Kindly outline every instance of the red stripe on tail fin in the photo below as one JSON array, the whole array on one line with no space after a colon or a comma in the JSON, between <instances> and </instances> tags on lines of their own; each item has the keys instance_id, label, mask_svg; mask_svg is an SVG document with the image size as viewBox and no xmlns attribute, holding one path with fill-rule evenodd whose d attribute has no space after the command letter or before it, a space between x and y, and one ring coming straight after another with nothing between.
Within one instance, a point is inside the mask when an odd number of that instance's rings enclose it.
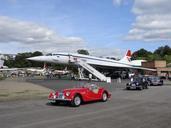
<instances>
[{"instance_id":1,"label":"red stripe on tail fin","mask_svg":"<svg viewBox=\"0 0 171 128\"><path fill-rule=\"evenodd\" d=\"M127 57L131 57L131 50L128 50L126 54Z\"/></svg>"}]
</instances>

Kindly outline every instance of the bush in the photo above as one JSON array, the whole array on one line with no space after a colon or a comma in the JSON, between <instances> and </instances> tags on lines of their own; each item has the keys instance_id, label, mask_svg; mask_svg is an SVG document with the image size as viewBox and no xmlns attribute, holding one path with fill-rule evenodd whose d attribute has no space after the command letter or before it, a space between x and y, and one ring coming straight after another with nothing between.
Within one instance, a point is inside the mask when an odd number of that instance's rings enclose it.
<instances>
[{"instance_id":1,"label":"bush","mask_svg":"<svg viewBox=\"0 0 171 128\"><path fill-rule=\"evenodd\" d=\"M0 75L0 80L4 80L6 78L4 76Z\"/></svg>"}]
</instances>

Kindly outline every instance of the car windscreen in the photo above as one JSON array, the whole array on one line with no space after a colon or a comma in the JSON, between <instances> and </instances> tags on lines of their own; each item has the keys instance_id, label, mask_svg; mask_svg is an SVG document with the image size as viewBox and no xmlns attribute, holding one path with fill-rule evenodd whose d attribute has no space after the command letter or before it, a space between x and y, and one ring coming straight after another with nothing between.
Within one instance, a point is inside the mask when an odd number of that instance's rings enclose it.
<instances>
[{"instance_id":1,"label":"car windscreen","mask_svg":"<svg viewBox=\"0 0 171 128\"><path fill-rule=\"evenodd\" d=\"M83 87L90 88L90 87L97 88L97 85L90 83L85 84Z\"/></svg>"},{"instance_id":2,"label":"car windscreen","mask_svg":"<svg viewBox=\"0 0 171 128\"><path fill-rule=\"evenodd\" d=\"M159 77L151 77L150 80L155 81L159 80Z\"/></svg>"},{"instance_id":3,"label":"car windscreen","mask_svg":"<svg viewBox=\"0 0 171 128\"><path fill-rule=\"evenodd\" d=\"M142 80L142 78L138 77L133 78L133 81L136 82L141 82Z\"/></svg>"}]
</instances>

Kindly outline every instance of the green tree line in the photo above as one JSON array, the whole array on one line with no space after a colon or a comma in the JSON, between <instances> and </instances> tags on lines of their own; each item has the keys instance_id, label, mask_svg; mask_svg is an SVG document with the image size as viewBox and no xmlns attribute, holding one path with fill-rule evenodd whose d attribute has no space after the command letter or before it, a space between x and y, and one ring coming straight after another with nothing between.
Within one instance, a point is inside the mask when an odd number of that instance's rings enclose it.
<instances>
[{"instance_id":1,"label":"green tree line","mask_svg":"<svg viewBox=\"0 0 171 128\"><path fill-rule=\"evenodd\" d=\"M132 55L132 59L144 59L149 61L156 60L166 60L167 63L171 63L171 47L170 47L167 45L163 46L162 46L158 48L155 50L153 51L155 52L148 51L144 49L139 49L141 50L135 51Z\"/></svg>"},{"instance_id":2,"label":"green tree line","mask_svg":"<svg viewBox=\"0 0 171 128\"><path fill-rule=\"evenodd\" d=\"M43 55L41 52L37 51L35 52L31 53L33 52L18 53L15 58L16 59L10 58L9 59L4 61L4 65L8 66L10 68L15 67L19 68L32 67L42 67L43 65L44 64L40 62L30 61L25 58L27 58L37 56Z\"/></svg>"}]
</instances>

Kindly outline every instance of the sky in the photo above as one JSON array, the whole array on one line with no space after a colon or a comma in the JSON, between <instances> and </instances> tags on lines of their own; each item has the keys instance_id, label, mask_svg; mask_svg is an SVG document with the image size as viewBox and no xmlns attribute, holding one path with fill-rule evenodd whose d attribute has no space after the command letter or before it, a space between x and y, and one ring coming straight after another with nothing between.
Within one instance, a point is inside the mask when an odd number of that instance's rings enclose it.
<instances>
[{"instance_id":1,"label":"sky","mask_svg":"<svg viewBox=\"0 0 171 128\"><path fill-rule=\"evenodd\" d=\"M50 52L75 52L79 49L85 49L89 51L91 55L102 56L110 56L121 57L128 49L135 51L143 48L150 51L153 51L159 47L165 45L171 46L170 39L171 41L171 8L170 10L171 0L0 0L0 53L9 53L32 52L37 50L45 53Z\"/></svg>"}]
</instances>

